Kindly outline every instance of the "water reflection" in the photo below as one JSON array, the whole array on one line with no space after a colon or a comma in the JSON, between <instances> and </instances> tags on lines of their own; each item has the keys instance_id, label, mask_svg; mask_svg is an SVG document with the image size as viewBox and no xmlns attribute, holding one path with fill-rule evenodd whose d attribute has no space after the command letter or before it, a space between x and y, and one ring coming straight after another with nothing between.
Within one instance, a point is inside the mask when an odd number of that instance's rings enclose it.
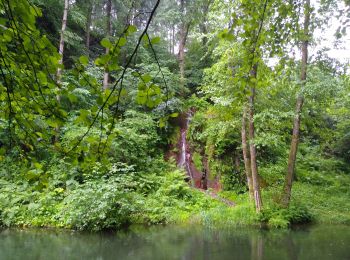
<instances>
[{"instance_id":1,"label":"water reflection","mask_svg":"<svg viewBox=\"0 0 350 260\"><path fill-rule=\"evenodd\" d=\"M0 234L0 259L153 259L181 259L185 260L200 259L250 259L254 260L267 259L350 259L350 226L319 226L294 230L272 231L236 228L224 229L211 229L186 226L188 227L153 227L149 228L135 227L128 232L108 233L100 233L96 234L51 230L2 230Z\"/></svg>"}]
</instances>

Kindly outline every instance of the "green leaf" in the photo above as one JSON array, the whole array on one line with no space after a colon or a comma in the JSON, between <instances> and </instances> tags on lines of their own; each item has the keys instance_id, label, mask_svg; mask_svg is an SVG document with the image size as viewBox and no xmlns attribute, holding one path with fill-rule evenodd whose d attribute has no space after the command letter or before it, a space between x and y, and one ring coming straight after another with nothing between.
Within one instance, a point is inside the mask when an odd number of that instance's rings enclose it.
<instances>
[{"instance_id":1,"label":"green leaf","mask_svg":"<svg viewBox=\"0 0 350 260\"><path fill-rule=\"evenodd\" d=\"M56 128L57 128L59 124L57 124L59 123L55 120L50 119L45 122L51 127Z\"/></svg>"},{"instance_id":2,"label":"green leaf","mask_svg":"<svg viewBox=\"0 0 350 260\"><path fill-rule=\"evenodd\" d=\"M43 165L37 162L35 162L34 165L35 168L38 169L42 169L43 167Z\"/></svg>"},{"instance_id":3,"label":"green leaf","mask_svg":"<svg viewBox=\"0 0 350 260\"><path fill-rule=\"evenodd\" d=\"M169 117L174 117L172 118L178 117L179 113L173 113L169 115L171 116Z\"/></svg>"},{"instance_id":4,"label":"green leaf","mask_svg":"<svg viewBox=\"0 0 350 260\"><path fill-rule=\"evenodd\" d=\"M137 31L137 27L133 25L129 25L127 31L129 33L133 33Z\"/></svg>"},{"instance_id":5,"label":"green leaf","mask_svg":"<svg viewBox=\"0 0 350 260\"><path fill-rule=\"evenodd\" d=\"M111 56L109 54L106 54L102 55L98 58L95 60L95 64L98 66L103 66L110 60Z\"/></svg>"},{"instance_id":6,"label":"green leaf","mask_svg":"<svg viewBox=\"0 0 350 260\"><path fill-rule=\"evenodd\" d=\"M112 60L108 66L109 71L116 71L120 69L120 66L118 64L116 59L115 59L113 60Z\"/></svg>"},{"instance_id":7,"label":"green leaf","mask_svg":"<svg viewBox=\"0 0 350 260\"><path fill-rule=\"evenodd\" d=\"M144 105L147 101L147 97L144 91L139 91L137 95L137 96L136 100L138 104Z\"/></svg>"},{"instance_id":8,"label":"green leaf","mask_svg":"<svg viewBox=\"0 0 350 260\"><path fill-rule=\"evenodd\" d=\"M166 122L167 118L160 118L159 123L159 127L162 128L166 126Z\"/></svg>"},{"instance_id":9,"label":"green leaf","mask_svg":"<svg viewBox=\"0 0 350 260\"><path fill-rule=\"evenodd\" d=\"M68 93L67 96L70 102L74 103L78 101L77 97L75 97L77 96L71 93Z\"/></svg>"},{"instance_id":10,"label":"green leaf","mask_svg":"<svg viewBox=\"0 0 350 260\"><path fill-rule=\"evenodd\" d=\"M158 44L160 42L161 38L159 37L155 37L151 39L151 43L154 44Z\"/></svg>"},{"instance_id":11,"label":"green leaf","mask_svg":"<svg viewBox=\"0 0 350 260\"><path fill-rule=\"evenodd\" d=\"M45 87L48 83L47 77L45 73L41 71L37 73L37 77L41 84L41 85L45 85Z\"/></svg>"},{"instance_id":12,"label":"green leaf","mask_svg":"<svg viewBox=\"0 0 350 260\"><path fill-rule=\"evenodd\" d=\"M101 43L102 46L106 48L110 48L109 49L113 47L113 46L109 39L107 38L103 38L100 43Z\"/></svg>"},{"instance_id":13,"label":"green leaf","mask_svg":"<svg viewBox=\"0 0 350 260\"><path fill-rule=\"evenodd\" d=\"M149 74L145 74L141 76L142 80L146 83L150 82L152 79L152 78Z\"/></svg>"},{"instance_id":14,"label":"green leaf","mask_svg":"<svg viewBox=\"0 0 350 260\"><path fill-rule=\"evenodd\" d=\"M96 101L98 105L102 105L104 101L102 96L98 96L97 100Z\"/></svg>"},{"instance_id":15,"label":"green leaf","mask_svg":"<svg viewBox=\"0 0 350 260\"><path fill-rule=\"evenodd\" d=\"M127 42L126 38L122 37L121 37L118 42L118 46L120 47L124 46Z\"/></svg>"},{"instance_id":16,"label":"green leaf","mask_svg":"<svg viewBox=\"0 0 350 260\"><path fill-rule=\"evenodd\" d=\"M80 63L84 65L87 65L89 61L89 58L86 56L81 56L79 59Z\"/></svg>"}]
</instances>

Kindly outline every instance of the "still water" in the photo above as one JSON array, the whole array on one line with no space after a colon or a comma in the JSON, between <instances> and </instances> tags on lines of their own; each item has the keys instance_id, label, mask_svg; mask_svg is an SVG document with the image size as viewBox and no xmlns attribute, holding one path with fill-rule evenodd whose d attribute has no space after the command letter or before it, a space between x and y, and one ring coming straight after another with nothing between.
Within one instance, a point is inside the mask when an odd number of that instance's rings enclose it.
<instances>
[{"instance_id":1,"label":"still water","mask_svg":"<svg viewBox=\"0 0 350 260\"><path fill-rule=\"evenodd\" d=\"M279 230L269 231L265 230L237 228L217 229L189 226L184 227L172 226L163 227L159 226L148 228L135 227L128 231L113 233L88 233L54 230L38 230L34 229L20 230L8 229L0 231L0 259L34 259L38 260L69 259L137 259L180 259L184 260L195 259L268 259L308 259L330 259L334 260L343 259L350 260L350 226L321 226L305 227L292 230Z\"/></svg>"}]
</instances>

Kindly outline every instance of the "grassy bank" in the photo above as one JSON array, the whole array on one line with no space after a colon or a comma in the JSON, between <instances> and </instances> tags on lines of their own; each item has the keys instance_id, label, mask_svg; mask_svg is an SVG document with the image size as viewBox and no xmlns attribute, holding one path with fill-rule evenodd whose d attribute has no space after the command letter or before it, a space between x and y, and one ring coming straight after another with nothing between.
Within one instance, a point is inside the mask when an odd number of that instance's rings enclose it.
<instances>
[{"instance_id":1,"label":"grassy bank","mask_svg":"<svg viewBox=\"0 0 350 260\"><path fill-rule=\"evenodd\" d=\"M86 230L115 229L132 224L154 224L167 223L198 224L208 226L259 226L264 225L274 228L286 228L292 224L308 222L334 224L350 224L350 196L349 189L350 177L346 175L337 176L329 179L332 183L316 185L300 181L295 183L293 190L293 199L289 209L281 209L276 202L281 188L270 187L263 189L264 211L260 214L256 214L254 207L247 194L239 194L226 191L218 194L222 197L235 202L234 208L211 197L210 195L191 188L183 181L184 173L176 170L161 174L145 175L135 173L123 174L95 180L89 180L82 184L72 183L64 188L50 186L41 190L34 189L32 185L25 183L16 183L2 179L0 183L0 212L2 226L16 226L59 227Z\"/></svg>"}]
</instances>

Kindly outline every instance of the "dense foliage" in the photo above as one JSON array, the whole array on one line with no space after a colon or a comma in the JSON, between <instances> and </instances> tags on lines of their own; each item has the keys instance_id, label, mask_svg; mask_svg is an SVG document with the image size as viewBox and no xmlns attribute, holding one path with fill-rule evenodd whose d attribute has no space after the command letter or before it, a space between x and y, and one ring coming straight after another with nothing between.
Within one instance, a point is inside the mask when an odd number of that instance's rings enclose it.
<instances>
[{"instance_id":1,"label":"dense foliage","mask_svg":"<svg viewBox=\"0 0 350 260\"><path fill-rule=\"evenodd\" d=\"M336 13L343 22L349 2L322 1L316 6L307 6L308 1L233 1L209 0L149 1L92 0L84 1L0 0L0 144L0 224L7 226L51 226L90 230L113 229L136 223L192 222L208 225L266 224L272 227L286 227L292 224L314 221L334 223L350 223L350 79L348 63L329 58L323 51L308 58L306 64L293 54L304 43L317 45L315 31L326 26L326 19ZM188 184L185 170L176 167L180 146L180 131L185 131L192 162L199 172L208 171L210 180L219 179L222 189L218 196L236 202L234 207L221 202L216 193L199 191ZM251 117L245 129L255 131L247 140L251 155L256 149L257 181L262 189L263 209L256 214L250 195L242 139L242 118L249 109ZM291 203L287 206L281 204L291 142L296 100L302 96L305 101L301 114L300 134ZM303 20L308 14L312 16L310 28L306 35ZM346 19L337 32L338 39L345 33L348 24ZM188 110L192 113L188 129L183 127ZM307 79L300 79L300 71L307 65ZM67 11L67 19L61 19Z\"/></svg>"}]
</instances>

